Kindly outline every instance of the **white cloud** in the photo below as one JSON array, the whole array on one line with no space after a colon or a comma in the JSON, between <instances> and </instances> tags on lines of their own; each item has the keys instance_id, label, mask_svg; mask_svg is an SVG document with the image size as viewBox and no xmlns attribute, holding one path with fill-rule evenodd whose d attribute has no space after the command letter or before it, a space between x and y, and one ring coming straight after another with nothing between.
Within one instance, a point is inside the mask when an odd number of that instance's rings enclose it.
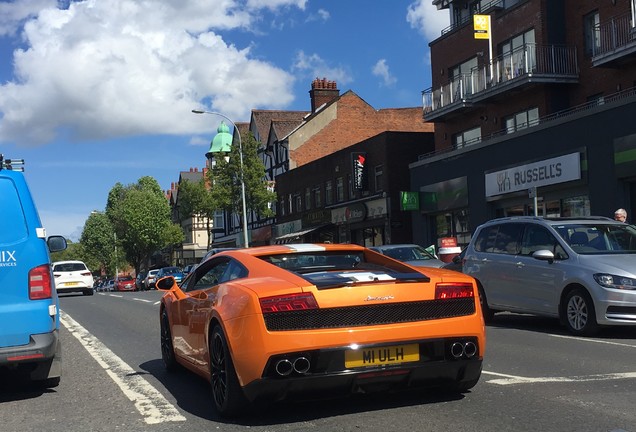
<instances>
[{"instance_id":1,"label":"white cloud","mask_svg":"<svg viewBox=\"0 0 636 432\"><path fill-rule=\"evenodd\" d=\"M228 44L216 31L224 29L249 29L258 13L252 9L242 11L235 0L163 0L159 2L140 2L136 0L87 0L70 4L67 10L57 9L54 2L41 2L40 5L49 5L23 26L23 38L27 48L14 51L14 80L0 84L0 142L14 142L20 145L35 145L52 141L61 134L72 140L86 140L150 134L182 134L208 130L210 121L190 114L190 109L203 106L242 121L247 121L251 109L265 106L272 109L283 108L293 102L293 76L278 67L250 56L250 47L241 48ZM250 8L292 7L305 8L305 0L278 0L272 3L250 0ZM17 1L13 14L16 20L34 13L26 7L30 0Z\"/></svg>"},{"instance_id":2,"label":"white cloud","mask_svg":"<svg viewBox=\"0 0 636 432\"><path fill-rule=\"evenodd\" d=\"M416 29L430 41L436 39L441 36L441 31L450 25L450 18L448 10L439 10L432 4L431 0L418 0L408 6L407 19L411 26Z\"/></svg>"},{"instance_id":3,"label":"white cloud","mask_svg":"<svg viewBox=\"0 0 636 432\"><path fill-rule=\"evenodd\" d=\"M250 9L268 9L275 10L282 7L294 6L300 8L298 9L304 10L308 0L247 0L247 7Z\"/></svg>"},{"instance_id":4,"label":"white cloud","mask_svg":"<svg viewBox=\"0 0 636 432\"><path fill-rule=\"evenodd\" d=\"M373 67L372 70L373 75L380 77L382 80L382 84L387 87L392 87L398 80L390 74L389 67L386 62L386 59L379 59Z\"/></svg>"},{"instance_id":5,"label":"white cloud","mask_svg":"<svg viewBox=\"0 0 636 432\"><path fill-rule=\"evenodd\" d=\"M307 17L306 22L320 21L325 22L329 20L331 16L329 11L321 8L314 14L312 14Z\"/></svg>"},{"instance_id":6,"label":"white cloud","mask_svg":"<svg viewBox=\"0 0 636 432\"><path fill-rule=\"evenodd\" d=\"M31 0L33 1L13 2L4 2L0 3L0 36L11 35L15 34L19 29L20 25L27 19L37 16L40 10L47 8L51 8L56 6L56 0Z\"/></svg>"},{"instance_id":7,"label":"white cloud","mask_svg":"<svg viewBox=\"0 0 636 432\"><path fill-rule=\"evenodd\" d=\"M331 81L336 81L339 87L351 83L353 80L347 69L341 66L335 67L328 65L326 61L316 54L307 55L303 51L299 51L296 56L292 69L299 72L305 76L311 78L326 78Z\"/></svg>"}]
</instances>

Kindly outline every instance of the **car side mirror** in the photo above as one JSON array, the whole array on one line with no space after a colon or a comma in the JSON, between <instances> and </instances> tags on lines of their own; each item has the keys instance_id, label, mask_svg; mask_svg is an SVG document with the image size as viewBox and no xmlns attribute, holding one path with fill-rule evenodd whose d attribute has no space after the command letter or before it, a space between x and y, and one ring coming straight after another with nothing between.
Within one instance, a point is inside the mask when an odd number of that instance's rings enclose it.
<instances>
[{"instance_id":1,"label":"car side mirror","mask_svg":"<svg viewBox=\"0 0 636 432\"><path fill-rule=\"evenodd\" d=\"M67 248L67 243L66 239L62 236L60 236L54 235L56 236L52 236L48 237L47 241L47 245L50 252L56 252L64 250Z\"/></svg>"},{"instance_id":2,"label":"car side mirror","mask_svg":"<svg viewBox=\"0 0 636 432\"><path fill-rule=\"evenodd\" d=\"M159 290L163 291L167 291L171 289L175 286L176 282L173 276L167 276L160 279L156 282L156 288Z\"/></svg>"},{"instance_id":3,"label":"car side mirror","mask_svg":"<svg viewBox=\"0 0 636 432\"><path fill-rule=\"evenodd\" d=\"M553 252L550 251L546 249L542 249L544 250L539 250L534 252L532 255L533 258L540 260L547 261L550 263L554 262L555 257L554 256Z\"/></svg>"}]
</instances>

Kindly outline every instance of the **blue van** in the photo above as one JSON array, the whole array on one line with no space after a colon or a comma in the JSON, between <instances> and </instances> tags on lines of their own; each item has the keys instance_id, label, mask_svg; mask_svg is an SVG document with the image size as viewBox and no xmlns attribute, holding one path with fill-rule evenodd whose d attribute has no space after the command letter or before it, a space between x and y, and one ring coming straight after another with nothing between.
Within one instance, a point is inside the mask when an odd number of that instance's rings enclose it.
<instances>
[{"instance_id":1,"label":"blue van","mask_svg":"<svg viewBox=\"0 0 636 432\"><path fill-rule=\"evenodd\" d=\"M54 387L59 384L61 373L61 347L59 339L59 302L56 292L51 268L49 252L64 250L68 244L62 236L50 236L48 240L23 174L23 160L9 160L0 155L0 206L2 213L0 220L0 285L2 292L0 299L0 368L25 376L41 387Z\"/></svg>"}]
</instances>

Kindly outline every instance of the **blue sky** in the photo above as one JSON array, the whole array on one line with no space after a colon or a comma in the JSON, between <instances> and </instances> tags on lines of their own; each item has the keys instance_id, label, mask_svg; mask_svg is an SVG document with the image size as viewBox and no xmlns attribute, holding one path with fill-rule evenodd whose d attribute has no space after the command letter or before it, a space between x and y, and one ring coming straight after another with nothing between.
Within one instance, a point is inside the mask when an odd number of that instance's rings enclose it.
<instances>
[{"instance_id":1,"label":"blue sky","mask_svg":"<svg viewBox=\"0 0 636 432\"><path fill-rule=\"evenodd\" d=\"M164 190L178 180L180 171L205 167L205 154L222 118L209 115L193 115L190 110L196 108L220 112L237 122L248 121L251 109L310 110L309 91L313 78L335 79L342 94L350 89L376 108L421 107L421 91L431 86L428 41L438 37L449 22L448 11L437 11L430 0L88 0L84 1L24 0L0 3L0 152L8 158L25 158L25 173L48 234L62 234L76 241L91 210L104 210L108 193L115 183L131 184L143 176L153 176Z\"/></svg>"}]
</instances>

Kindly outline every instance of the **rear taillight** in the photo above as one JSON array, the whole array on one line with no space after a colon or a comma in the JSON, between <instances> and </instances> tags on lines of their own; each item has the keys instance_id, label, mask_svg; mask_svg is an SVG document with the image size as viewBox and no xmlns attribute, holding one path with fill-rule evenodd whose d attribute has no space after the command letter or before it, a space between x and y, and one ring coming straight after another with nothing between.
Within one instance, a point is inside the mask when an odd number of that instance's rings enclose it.
<instances>
[{"instance_id":1,"label":"rear taillight","mask_svg":"<svg viewBox=\"0 0 636 432\"><path fill-rule=\"evenodd\" d=\"M467 298L474 297L474 292L472 283L437 283L435 290L435 299L444 299L463 298Z\"/></svg>"},{"instance_id":2,"label":"rear taillight","mask_svg":"<svg viewBox=\"0 0 636 432\"><path fill-rule=\"evenodd\" d=\"M291 311L314 309L318 309L318 305L312 293L300 293L298 294L292 294L288 295L263 298L260 299L260 302L262 313L271 313Z\"/></svg>"},{"instance_id":3,"label":"rear taillight","mask_svg":"<svg viewBox=\"0 0 636 432\"><path fill-rule=\"evenodd\" d=\"M79 273L82 275L80 276L92 276L91 272L90 271L87 271Z\"/></svg>"},{"instance_id":4,"label":"rear taillight","mask_svg":"<svg viewBox=\"0 0 636 432\"><path fill-rule=\"evenodd\" d=\"M50 266L46 264L34 268L29 271L28 281L29 289L29 298L32 300L44 299L51 298L52 292L52 283L50 275Z\"/></svg>"}]
</instances>

